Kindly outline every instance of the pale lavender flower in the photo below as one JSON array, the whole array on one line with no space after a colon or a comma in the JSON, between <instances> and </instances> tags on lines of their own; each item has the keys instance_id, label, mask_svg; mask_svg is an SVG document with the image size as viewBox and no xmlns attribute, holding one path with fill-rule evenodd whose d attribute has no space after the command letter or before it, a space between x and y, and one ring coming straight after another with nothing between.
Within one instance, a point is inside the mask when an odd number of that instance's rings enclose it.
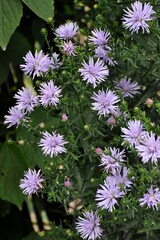
<instances>
[{"instance_id":1,"label":"pale lavender flower","mask_svg":"<svg viewBox=\"0 0 160 240\"><path fill-rule=\"evenodd\" d=\"M118 171L117 171L112 175L107 177L107 179L110 179L110 181L115 181L117 185L121 186L120 187L122 186L125 191L127 187L128 188L131 188L132 183L128 178L128 171L127 167L120 167ZM122 170L122 175L121 173Z\"/></svg>"},{"instance_id":2,"label":"pale lavender flower","mask_svg":"<svg viewBox=\"0 0 160 240\"><path fill-rule=\"evenodd\" d=\"M124 161L125 155L125 150L120 151L120 150L118 147L117 150L114 146L114 148L110 147L108 150L108 154L104 153L101 154L101 162L103 162L99 165L102 166L103 166L105 171L108 173L108 172L114 174L120 169L121 165L125 160ZM108 149L105 149L105 153L106 151Z\"/></svg>"},{"instance_id":3,"label":"pale lavender flower","mask_svg":"<svg viewBox=\"0 0 160 240\"><path fill-rule=\"evenodd\" d=\"M64 141L63 136L58 133L54 132L50 133L46 131L46 132L43 133L43 138L40 139L40 143L38 144L42 149L44 155L49 155L50 157L57 156L59 154L64 153L62 152L67 152L66 148L63 146L69 142Z\"/></svg>"},{"instance_id":4,"label":"pale lavender flower","mask_svg":"<svg viewBox=\"0 0 160 240\"><path fill-rule=\"evenodd\" d=\"M153 132L147 133L149 132L146 132L144 137L136 147L135 147L137 151L139 156L142 157L142 162L145 163L149 162L150 159L151 161L151 162L157 165L158 160L160 157L160 136L157 136L157 138Z\"/></svg>"},{"instance_id":5,"label":"pale lavender flower","mask_svg":"<svg viewBox=\"0 0 160 240\"><path fill-rule=\"evenodd\" d=\"M24 191L22 192L26 195L31 195L35 193L40 189L42 189L43 185L43 182L46 180L42 177L41 170L38 170L38 172L34 169L35 170L27 169L29 170L24 173L24 178L20 180L20 184L19 187Z\"/></svg>"},{"instance_id":6,"label":"pale lavender flower","mask_svg":"<svg viewBox=\"0 0 160 240\"><path fill-rule=\"evenodd\" d=\"M121 129L123 133L124 134L120 136L125 140L123 141L127 141L132 145L130 146L134 146L138 144L139 144L140 140L144 138L145 132L143 128L143 125L140 120L130 120L127 125L127 128L121 128Z\"/></svg>"},{"instance_id":7,"label":"pale lavender flower","mask_svg":"<svg viewBox=\"0 0 160 240\"><path fill-rule=\"evenodd\" d=\"M104 81L105 81L105 78L109 75L109 71L107 66L104 65L103 61L99 59L94 63L94 61L92 57L89 58L89 62L88 65L85 61L82 63L83 67L78 70L83 78L82 80L92 84L94 88L99 84Z\"/></svg>"},{"instance_id":8,"label":"pale lavender flower","mask_svg":"<svg viewBox=\"0 0 160 240\"><path fill-rule=\"evenodd\" d=\"M148 193L146 193L142 196L144 197L139 199L140 205L140 206L144 206L146 203L147 207L147 208L151 208L151 206L154 211L155 209L158 210L158 206L157 206L160 202L160 193L159 188L157 188L153 189L152 185L148 190Z\"/></svg>"},{"instance_id":9,"label":"pale lavender flower","mask_svg":"<svg viewBox=\"0 0 160 240\"><path fill-rule=\"evenodd\" d=\"M51 63L49 64L51 64L50 67L52 70L59 68L62 64L60 61L59 57L59 53L58 55L55 51L50 58Z\"/></svg>"},{"instance_id":10,"label":"pale lavender flower","mask_svg":"<svg viewBox=\"0 0 160 240\"><path fill-rule=\"evenodd\" d=\"M114 66L118 63L114 60L112 60L110 56L111 48L107 47L107 49L106 49L102 46L98 46L97 48L96 46L95 52L95 56L101 59L103 62L108 64L109 65Z\"/></svg>"},{"instance_id":11,"label":"pale lavender flower","mask_svg":"<svg viewBox=\"0 0 160 240\"><path fill-rule=\"evenodd\" d=\"M106 179L104 182L104 185L100 185L101 187L101 189L98 189L96 195L96 199L94 200L98 201L97 205L103 209L108 209L108 211L112 212L115 208L115 204L119 205L117 199L123 197L125 193L122 191L120 189L115 180Z\"/></svg>"},{"instance_id":12,"label":"pale lavender flower","mask_svg":"<svg viewBox=\"0 0 160 240\"><path fill-rule=\"evenodd\" d=\"M100 29L96 29L92 31L92 35L94 36L89 36L89 41L95 45L105 45L105 47L108 43L108 41L110 37L110 33L109 31L105 31Z\"/></svg>"},{"instance_id":13,"label":"pale lavender flower","mask_svg":"<svg viewBox=\"0 0 160 240\"><path fill-rule=\"evenodd\" d=\"M56 86L57 85L55 85L53 80L50 80L50 81L46 83L46 82L41 83L40 86L39 93L40 91L39 100L40 98L39 102L45 107L50 106L57 106L58 102L59 104L60 99L58 99L62 96L61 93L61 88Z\"/></svg>"},{"instance_id":14,"label":"pale lavender flower","mask_svg":"<svg viewBox=\"0 0 160 240\"><path fill-rule=\"evenodd\" d=\"M29 112L29 113L33 111L35 106L38 106L39 104L38 96L35 95L34 92L33 88L28 89L24 87L22 87L22 89L17 92L14 96L15 99L17 100L16 105L19 110L22 111L27 112L25 113Z\"/></svg>"},{"instance_id":15,"label":"pale lavender flower","mask_svg":"<svg viewBox=\"0 0 160 240\"><path fill-rule=\"evenodd\" d=\"M94 240L101 237L103 231L101 227L100 226L100 219L102 219L98 216L97 212L95 213L94 214L92 210L91 212L89 212L83 213L83 219L82 217L78 217L78 219L76 223L76 229L79 234L80 232L80 234L83 239Z\"/></svg>"},{"instance_id":16,"label":"pale lavender flower","mask_svg":"<svg viewBox=\"0 0 160 240\"><path fill-rule=\"evenodd\" d=\"M104 90L99 90L97 94L95 92L91 99L95 100L95 102L91 104L93 105L92 109L98 111L98 115L103 115L105 116L109 114L109 113L113 114L116 111L117 107L116 103L119 102L119 98L115 93L115 92L110 90L106 90L106 92L102 91Z\"/></svg>"},{"instance_id":17,"label":"pale lavender flower","mask_svg":"<svg viewBox=\"0 0 160 240\"><path fill-rule=\"evenodd\" d=\"M11 107L8 112L9 114L10 115L5 115L4 117L5 119L4 124L5 124L9 125L6 127L9 128L15 125L18 127L22 122L26 122L28 120L25 118L25 114L24 111L19 110L17 107L18 106L13 106L15 107Z\"/></svg>"},{"instance_id":18,"label":"pale lavender flower","mask_svg":"<svg viewBox=\"0 0 160 240\"><path fill-rule=\"evenodd\" d=\"M125 78L121 79L121 81L117 83L118 84L114 87L119 91L121 91L124 98L127 97L131 97L132 99L134 95L140 92L138 91L140 88L140 87L137 82L131 82L131 81L130 77L128 80L125 76Z\"/></svg>"},{"instance_id":19,"label":"pale lavender flower","mask_svg":"<svg viewBox=\"0 0 160 240\"><path fill-rule=\"evenodd\" d=\"M71 22L67 23L63 24L65 25L61 25L55 30L55 34L61 39L65 40L73 38L77 33L79 27L78 27L77 23Z\"/></svg>"},{"instance_id":20,"label":"pale lavender flower","mask_svg":"<svg viewBox=\"0 0 160 240\"><path fill-rule=\"evenodd\" d=\"M145 29L148 33L149 31L149 27L147 23L147 22L152 20L153 18L151 15L155 13L152 6L148 3L144 3L144 5L139 1L135 1L132 5L131 3L132 10L128 8L125 11L124 9L125 13L122 19L123 21L124 26L128 29L128 27L130 31L138 33L139 29L142 28L142 32L144 33Z\"/></svg>"},{"instance_id":21,"label":"pale lavender flower","mask_svg":"<svg viewBox=\"0 0 160 240\"><path fill-rule=\"evenodd\" d=\"M75 47L72 41L70 40L68 41L63 43L63 47L62 45L63 49L62 52L68 56L72 56L71 55L75 56L75 51L74 53Z\"/></svg>"},{"instance_id":22,"label":"pale lavender flower","mask_svg":"<svg viewBox=\"0 0 160 240\"><path fill-rule=\"evenodd\" d=\"M30 50L25 57L23 57L25 64L21 64L20 66L22 70L23 70L25 74L30 76L31 75L33 74L33 79L34 79L36 75L37 77L41 76L49 70L51 66L51 61L48 55L47 54L45 55L42 50L39 52L38 53L36 49L36 51L33 57L33 55Z\"/></svg>"}]
</instances>

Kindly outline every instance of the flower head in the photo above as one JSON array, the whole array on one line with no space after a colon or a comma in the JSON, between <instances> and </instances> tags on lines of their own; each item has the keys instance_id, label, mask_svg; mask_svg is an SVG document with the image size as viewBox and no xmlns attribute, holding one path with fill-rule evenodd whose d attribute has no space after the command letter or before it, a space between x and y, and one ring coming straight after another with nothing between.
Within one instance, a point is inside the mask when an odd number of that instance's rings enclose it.
<instances>
[{"instance_id":1,"label":"flower head","mask_svg":"<svg viewBox=\"0 0 160 240\"><path fill-rule=\"evenodd\" d=\"M89 212L83 213L84 218L80 217L78 217L78 219L76 223L76 229L79 234L80 232L80 234L83 239L94 240L101 237L103 231L102 230L100 226L100 218L97 213L93 213L93 211Z\"/></svg>"},{"instance_id":2,"label":"flower head","mask_svg":"<svg viewBox=\"0 0 160 240\"><path fill-rule=\"evenodd\" d=\"M96 201L98 201L97 205L103 209L108 209L108 211L112 212L115 208L115 204L119 205L117 199L123 197L125 193L122 191L120 191L120 187L117 185L116 181L108 178L104 181L104 185L100 185L101 187L101 189L98 189L96 195Z\"/></svg>"},{"instance_id":3,"label":"flower head","mask_svg":"<svg viewBox=\"0 0 160 240\"><path fill-rule=\"evenodd\" d=\"M52 70L56 69L63 63L61 63L59 58L59 54L58 54L55 52L54 52L51 57L50 59L51 63L50 62L51 65L50 66Z\"/></svg>"},{"instance_id":4,"label":"flower head","mask_svg":"<svg viewBox=\"0 0 160 240\"><path fill-rule=\"evenodd\" d=\"M110 147L108 152L109 152L108 154L104 153L101 154L101 162L103 162L99 165L102 166L103 166L107 173L110 172L113 174L115 174L121 166L121 163L125 161L124 159L125 155L124 154L124 150L120 151L120 149L112 148Z\"/></svg>"},{"instance_id":5,"label":"flower head","mask_svg":"<svg viewBox=\"0 0 160 240\"><path fill-rule=\"evenodd\" d=\"M160 157L160 138L158 135L157 138L153 132L147 133L149 132L146 132L143 139L141 140L139 144L135 147L137 151L139 156L142 157L142 162L145 163L149 162L150 159L152 163L157 164L158 160Z\"/></svg>"},{"instance_id":6,"label":"flower head","mask_svg":"<svg viewBox=\"0 0 160 240\"><path fill-rule=\"evenodd\" d=\"M33 79L34 79L36 75L37 77L41 76L48 71L51 66L51 61L48 55L47 54L45 55L42 50L39 52L38 53L36 49L35 55L33 56L30 50L23 59L25 60L25 64L21 64L20 66L22 70L23 70L25 74L31 76L29 75L33 74Z\"/></svg>"},{"instance_id":7,"label":"flower head","mask_svg":"<svg viewBox=\"0 0 160 240\"><path fill-rule=\"evenodd\" d=\"M42 171L40 170L38 170L38 172L34 169L35 170L27 169L29 170L24 173L24 178L20 180L20 185L18 186L22 189L24 194L27 195L31 195L35 193L37 193L37 191L43 187L42 183L44 182L44 178L42 178L42 176L40 172Z\"/></svg>"},{"instance_id":8,"label":"flower head","mask_svg":"<svg viewBox=\"0 0 160 240\"><path fill-rule=\"evenodd\" d=\"M96 29L92 31L92 35L94 36L89 36L89 41L95 45L102 46L102 45L104 46L105 44L105 47L108 43L108 41L110 37L110 33L109 31L105 31L100 29Z\"/></svg>"},{"instance_id":9,"label":"flower head","mask_svg":"<svg viewBox=\"0 0 160 240\"><path fill-rule=\"evenodd\" d=\"M109 113L113 113L112 114L116 111L117 107L115 104L118 102L119 102L119 97L113 92L115 91L108 90L107 89L105 93L103 90L99 90L97 95L95 92L91 99L95 100L95 102L91 104L93 105L92 109L98 111L98 115L103 115L105 116L109 114Z\"/></svg>"},{"instance_id":10,"label":"flower head","mask_svg":"<svg viewBox=\"0 0 160 240\"><path fill-rule=\"evenodd\" d=\"M146 203L147 207L147 208L151 208L151 206L154 211L155 209L158 210L158 208L157 204L159 204L160 202L160 193L159 188L153 189L152 185L148 190L148 193L146 193L142 196L144 197L139 199L140 205L140 206L144 206Z\"/></svg>"},{"instance_id":11,"label":"flower head","mask_svg":"<svg viewBox=\"0 0 160 240\"><path fill-rule=\"evenodd\" d=\"M113 175L106 177L109 179L111 180L109 181L115 181L117 185L119 185L121 188L122 186L125 191L126 189L127 188L131 188L132 182L128 179L127 175L128 177L128 169L125 167L120 167L118 171L116 171ZM121 173L122 170L122 175Z\"/></svg>"},{"instance_id":12,"label":"flower head","mask_svg":"<svg viewBox=\"0 0 160 240\"><path fill-rule=\"evenodd\" d=\"M123 92L122 93L123 97L133 97L135 94L139 93L140 85L139 87L138 83L134 82L131 82L131 79L123 78L116 86L115 88L119 91Z\"/></svg>"},{"instance_id":13,"label":"flower head","mask_svg":"<svg viewBox=\"0 0 160 240\"><path fill-rule=\"evenodd\" d=\"M82 74L80 75L84 78L82 80L92 84L94 88L99 84L104 81L105 81L105 78L109 75L109 71L107 67L107 66L104 65L103 61L99 59L94 63L94 61L92 57L89 58L89 62L88 65L85 61L82 63L83 67L84 68L80 68L79 71Z\"/></svg>"},{"instance_id":14,"label":"flower head","mask_svg":"<svg viewBox=\"0 0 160 240\"><path fill-rule=\"evenodd\" d=\"M63 50L62 50L64 54L68 55L66 56L71 56L71 55L75 56L75 51L74 53L75 47L72 41L70 40L66 42L64 42L62 48L63 46Z\"/></svg>"},{"instance_id":15,"label":"flower head","mask_svg":"<svg viewBox=\"0 0 160 240\"><path fill-rule=\"evenodd\" d=\"M24 87L22 87L22 89L17 92L14 96L14 97L17 101L16 105L17 107L20 111L29 112L33 111L35 106L39 105L38 96L35 95L32 88L28 89Z\"/></svg>"},{"instance_id":16,"label":"flower head","mask_svg":"<svg viewBox=\"0 0 160 240\"><path fill-rule=\"evenodd\" d=\"M121 128L121 129L124 134L120 136L124 139L124 140L129 142L132 145L130 146L134 146L137 145L144 136L145 135L145 131L143 130L143 126L141 122L142 121L136 120L130 120L127 125L127 128Z\"/></svg>"},{"instance_id":17,"label":"flower head","mask_svg":"<svg viewBox=\"0 0 160 240\"><path fill-rule=\"evenodd\" d=\"M58 104L60 100L59 99L61 96L61 91L60 87L55 86L54 82L55 81L51 80L47 83L44 82L40 84L40 88L39 90L40 94L39 96L40 100L39 101L44 107L51 106L57 106L57 104Z\"/></svg>"},{"instance_id":18,"label":"flower head","mask_svg":"<svg viewBox=\"0 0 160 240\"><path fill-rule=\"evenodd\" d=\"M126 28L129 28L130 31L138 33L139 29L142 28L142 32L144 33L145 29L148 33L149 31L149 27L147 23L147 22L152 20L153 18L151 15L155 13L152 6L148 3L144 3L144 5L139 1L135 1L132 5L131 3L132 10L128 8L126 9L128 10L124 10L125 12L125 13L122 19L123 21L123 23Z\"/></svg>"},{"instance_id":19,"label":"flower head","mask_svg":"<svg viewBox=\"0 0 160 240\"><path fill-rule=\"evenodd\" d=\"M27 121L25 117L25 115L24 111L19 110L17 107L18 106L13 106L15 107L11 107L8 112L9 114L10 115L5 115L4 117L5 119L4 124L8 124L8 127L7 128L11 127L15 125L17 125L17 128L22 122L23 121Z\"/></svg>"},{"instance_id":20,"label":"flower head","mask_svg":"<svg viewBox=\"0 0 160 240\"><path fill-rule=\"evenodd\" d=\"M42 149L42 150L45 155L49 155L50 157L57 156L59 154L64 153L62 152L67 152L66 148L63 146L69 142L64 141L63 136L58 133L54 132L52 132L52 134L46 131L46 132L43 133L43 139L42 137L39 144L38 144Z\"/></svg>"},{"instance_id":21,"label":"flower head","mask_svg":"<svg viewBox=\"0 0 160 240\"><path fill-rule=\"evenodd\" d=\"M95 56L101 59L103 62L109 64L107 65L116 66L114 65L118 63L116 61L111 59L110 55L111 51L111 48L108 47L106 48L100 45L101 46L96 47L95 50Z\"/></svg>"},{"instance_id":22,"label":"flower head","mask_svg":"<svg viewBox=\"0 0 160 240\"><path fill-rule=\"evenodd\" d=\"M73 38L76 34L78 30L79 26L78 28L77 23L72 22L68 22L70 23L67 23L58 27L55 32L56 35L61 39L65 40Z\"/></svg>"}]
</instances>

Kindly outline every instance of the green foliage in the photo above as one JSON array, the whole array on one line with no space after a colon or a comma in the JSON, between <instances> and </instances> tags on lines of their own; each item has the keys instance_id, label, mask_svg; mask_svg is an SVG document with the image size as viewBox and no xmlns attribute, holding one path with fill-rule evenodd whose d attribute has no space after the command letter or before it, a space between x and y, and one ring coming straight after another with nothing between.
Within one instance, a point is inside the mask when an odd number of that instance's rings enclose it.
<instances>
[{"instance_id":1,"label":"green foliage","mask_svg":"<svg viewBox=\"0 0 160 240\"><path fill-rule=\"evenodd\" d=\"M53 4L53 0L25 0L19 1L21 0L11 0L13 1L7 0L1 0L0 3L0 47L4 50L6 50L7 45L10 39L10 38L19 24L22 16L23 14L23 9L22 2L26 4L35 14L47 22L49 18L53 18L54 11Z\"/></svg>"}]
</instances>

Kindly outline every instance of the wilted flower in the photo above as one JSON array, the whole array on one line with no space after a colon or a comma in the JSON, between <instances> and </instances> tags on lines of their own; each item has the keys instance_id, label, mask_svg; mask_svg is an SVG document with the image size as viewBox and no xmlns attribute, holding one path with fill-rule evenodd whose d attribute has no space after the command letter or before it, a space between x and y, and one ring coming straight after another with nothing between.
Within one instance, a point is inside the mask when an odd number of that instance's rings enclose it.
<instances>
[{"instance_id":1,"label":"wilted flower","mask_svg":"<svg viewBox=\"0 0 160 240\"><path fill-rule=\"evenodd\" d=\"M61 88L56 86L55 85L53 80L50 80L48 83L44 82L40 84L40 88L39 91L40 93L39 98L40 98L39 102L45 107L50 106L57 106L57 104L58 104L60 100L59 99L61 96Z\"/></svg>"},{"instance_id":2,"label":"wilted flower","mask_svg":"<svg viewBox=\"0 0 160 240\"><path fill-rule=\"evenodd\" d=\"M84 60L83 64L82 62L83 68L80 68L79 71L81 73L82 79L83 81L87 81L87 83L91 83L95 89L98 83L99 84L104 81L105 81L105 78L109 75L109 71L107 67L107 66L104 65L103 61L99 59L94 63L94 61L92 57L89 58L89 63L87 64Z\"/></svg>"},{"instance_id":3,"label":"wilted flower","mask_svg":"<svg viewBox=\"0 0 160 240\"><path fill-rule=\"evenodd\" d=\"M107 173L110 172L113 174L115 174L121 166L121 163L125 161L124 159L125 155L124 152L125 152L124 150L120 151L120 149L112 148L110 147L108 151L108 154L104 153L101 154L101 162L103 162L99 165L102 166L103 166Z\"/></svg>"},{"instance_id":4,"label":"wilted flower","mask_svg":"<svg viewBox=\"0 0 160 240\"><path fill-rule=\"evenodd\" d=\"M94 240L101 237L103 231L100 226L100 218L97 213L93 213L93 211L89 212L83 213L84 218L80 217L78 217L78 219L76 223L76 229L79 234L80 232L80 234L83 239Z\"/></svg>"},{"instance_id":5,"label":"wilted flower","mask_svg":"<svg viewBox=\"0 0 160 240\"><path fill-rule=\"evenodd\" d=\"M132 97L136 94L140 92L138 91L140 88L140 87L137 82L131 82L131 81L130 77L128 80L125 76L125 78L121 79L121 81L117 83L118 84L114 87L119 91L121 91L124 98L127 97Z\"/></svg>"},{"instance_id":6,"label":"wilted flower","mask_svg":"<svg viewBox=\"0 0 160 240\"><path fill-rule=\"evenodd\" d=\"M22 89L17 92L14 96L14 97L17 101L16 105L17 107L20 111L29 112L33 111L35 106L39 105L38 96L35 95L32 88L28 89L24 87L22 87Z\"/></svg>"},{"instance_id":7,"label":"wilted flower","mask_svg":"<svg viewBox=\"0 0 160 240\"><path fill-rule=\"evenodd\" d=\"M147 23L147 22L152 20L153 18L154 17L150 16L156 12L152 9L153 7L148 3L144 3L144 5L139 1L135 1L132 5L131 3L132 10L128 8L126 9L128 10L125 10L124 9L125 13L122 19L123 21L124 26L127 28L129 28L130 31L138 33L139 29L142 28L142 32L144 33L145 29L148 33L149 31L149 27Z\"/></svg>"},{"instance_id":8,"label":"wilted flower","mask_svg":"<svg viewBox=\"0 0 160 240\"><path fill-rule=\"evenodd\" d=\"M72 22L68 22L70 23L67 23L58 27L55 32L56 35L61 39L67 40L68 39L73 38L76 34L78 30L79 26L78 28L77 23Z\"/></svg>"},{"instance_id":9,"label":"wilted flower","mask_svg":"<svg viewBox=\"0 0 160 240\"><path fill-rule=\"evenodd\" d=\"M153 132L147 133L149 132L146 132L144 137L140 142L140 143L135 146L137 147L135 147L137 151L139 156L142 157L142 162L145 163L149 162L150 159L152 163L157 164L158 160L160 157L160 138L158 135L157 138Z\"/></svg>"},{"instance_id":10,"label":"wilted flower","mask_svg":"<svg viewBox=\"0 0 160 240\"><path fill-rule=\"evenodd\" d=\"M149 98L147 98L145 104L148 106L146 107L151 107L152 106L154 102L153 99Z\"/></svg>"},{"instance_id":11,"label":"wilted flower","mask_svg":"<svg viewBox=\"0 0 160 240\"><path fill-rule=\"evenodd\" d=\"M90 42L91 42L95 45L101 45L105 46L103 45L107 46L109 38L110 38L110 33L109 31L105 31L100 29L96 29L92 31L92 35L94 36L89 36L89 38L88 38Z\"/></svg>"},{"instance_id":12,"label":"wilted flower","mask_svg":"<svg viewBox=\"0 0 160 240\"><path fill-rule=\"evenodd\" d=\"M18 106L13 106L15 107L11 107L8 112L9 114L10 115L5 115L4 117L5 119L4 124L8 124L8 127L7 128L14 126L12 125L17 125L17 128L22 122L22 121L26 122L28 120L26 120L24 111L19 110L17 107Z\"/></svg>"},{"instance_id":13,"label":"wilted flower","mask_svg":"<svg viewBox=\"0 0 160 240\"><path fill-rule=\"evenodd\" d=\"M103 115L105 116L109 114L109 113L113 114L116 111L117 107L116 103L119 102L119 98L115 93L115 92L110 90L106 90L106 92L102 91L104 90L99 90L97 95L95 92L91 99L95 100L95 102L91 104L93 105L92 109L98 111L98 115Z\"/></svg>"},{"instance_id":14,"label":"wilted flower","mask_svg":"<svg viewBox=\"0 0 160 240\"><path fill-rule=\"evenodd\" d=\"M129 142L132 145L130 146L134 146L138 144L139 144L140 140L143 139L144 135L145 135L145 131L143 129L143 125L140 120L130 120L127 125L127 128L121 128L121 129L124 134L120 136L124 139L124 140Z\"/></svg>"},{"instance_id":15,"label":"wilted flower","mask_svg":"<svg viewBox=\"0 0 160 240\"><path fill-rule=\"evenodd\" d=\"M30 50L25 57L23 57L25 64L21 64L20 66L22 70L23 70L25 74L31 76L29 75L33 74L33 79L34 79L36 75L37 77L41 76L48 71L51 67L51 61L48 55L47 54L45 55L42 50L39 52L38 53L36 49L35 55L33 56Z\"/></svg>"},{"instance_id":16,"label":"wilted flower","mask_svg":"<svg viewBox=\"0 0 160 240\"><path fill-rule=\"evenodd\" d=\"M151 208L151 206L154 211L155 209L158 210L158 206L157 206L160 202L160 193L159 188L153 189L152 185L148 190L148 193L147 193L142 196L144 197L139 199L140 205L140 206L144 206L146 203L147 207L147 208Z\"/></svg>"},{"instance_id":17,"label":"wilted flower","mask_svg":"<svg viewBox=\"0 0 160 240\"><path fill-rule=\"evenodd\" d=\"M120 188L117 184L115 180L114 181L110 179L106 179L104 182L104 185L100 185L101 187L101 189L98 189L96 195L96 201L98 201L97 205L103 209L108 209L108 211L112 212L115 208L115 204L119 205L118 204L117 199L123 197L125 193L124 192L120 190Z\"/></svg>"},{"instance_id":18,"label":"wilted flower","mask_svg":"<svg viewBox=\"0 0 160 240\"><path fill-rule=\"evenodd\" d=\"M50 133L46 131L46 132L43 133L43 139L42 137L39 144L38 144L42 149L42 150L45 155L49 155L50 157L57 156L59 154L64 153L62 152L67 152L66 148L63 146L69 142L64 141L63 136L58 133L54 132L53 131L51 135Z\"/></svg>"},{"instance_id":19,"label":"wilted flower","mask_svg":"<svg viewBox=\"0 0 160 240\"><path fill-rule=\"evenodd\" d=\"M29 170L24 173L24 178L20 180L20 184L19 187L24 191L22 192L26 195L31 195L35 193L37 193L37 191L43 187L42 183L44 182L44 178L42 176L40 172L42 171L40 170L38 170L38 172L34 169L35 170L27 169Z\"/></svg>"}]
</instances>

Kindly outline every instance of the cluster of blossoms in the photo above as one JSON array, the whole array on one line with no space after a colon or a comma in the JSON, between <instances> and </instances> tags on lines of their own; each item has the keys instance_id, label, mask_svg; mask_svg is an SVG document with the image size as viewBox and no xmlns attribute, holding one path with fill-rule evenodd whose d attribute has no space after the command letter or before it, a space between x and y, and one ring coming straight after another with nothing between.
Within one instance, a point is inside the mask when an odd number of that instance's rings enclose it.
<instances>
[{"instance_id":1,"label":"cluster of blossoms","mask_svg":"<svg viewBox=\"0 0 160 240\"><path fill-rule=\"evenodd\" d=\"M98 154L101 162L99 165L102 168L105 175L104 183L100 185L96 192L95 200L97 204L98 209L95 213L92 211L83 213L83 217L78 217L76 224L76 229L83 239L94 240L101 237L103 233L100 223L101 218L98 214L99 209L106 209L110 212L115 210L119 200L127 195L128 192L132 190L133 184L129 178L130 169L126 160L126 152L129 147L134 148L143 164L151 163L157 165L160 157L160 137L152 132L147 132L141 121L136 119L132 120L128 120L128 114L122 111L120 107L122 102L127 98L132 98L139 93L140 87L138 83L125 76L119 80L113 81L114 86L114 90L108 88L106 89L101 88L97 91L93 92L91 99L93 101L90 106L92 110L97 112L98 117L107 119L106 122L112 129L122 115L127 124L121 128L122 147L127 149L122 149L114 147L109 147L104 150L97 148L95 152ZM23 125L29 128L30 118L30 114L34 111L35 107L52 108L56 108L60 103L60 99L62 96L62 91L61 87L55 85L55 80L51 80L39 83L38 89L22 87L14 96L16 102L15 106L10 108L4 122L8 127ZM111 36L109 31L96 28L92 31L92 35L88 37L89 43L94 45L94 56L89 56L88 61L85 60L78 66L77 71L87 85L91 85L94 89L102 83L108 81L109 73L109 65L113 67L117 64L110 56L112 49L108 44ZM50 56L41 50L38 54L37 50L34 55L29 51L24 58L25 64L19 65L25 74L33 78L42 77L60 67L62 63L60 62L58 54L54 53ZM138 32L142 27L142 32L146 31L149 32L149 25L146 23L154 18L151 15L155 13L150 5L145 3L144 6L141 2L137 1L131 5L132 9L127 8L122 19L124 26L132 32ZM42 136L37 145L41 148L44 155L52 158L63 153L68 153L64 145L68 143L56 130L51 132L45 131L40 133ZM75 45L73 40L79 29L78 25L72 21L58 27L55 31L56 38L61 41L60 49L62 53L70 57L75 57ZM42 175L40 170L38 171L29 169L24 174L24 178L20 180L20 187L25 195L31 195L38 192L43 186L45 180ZM157 209L160 202L160 190L151 185L148 190L138 201L141 208L145 205L149 208ZM65 122L70 118L64 112L60 121ZM63 185L69 188L71 183L67 177Z\"/></svg>"},{"instance_id":2,"label":"cluster of blossoms","mask_svg":"<svg viewBox=\"0 0 160 240\"><path fill-rule=\"evenodd\" d=\"M62 44L62 52L68 56L72 56L73 55L74 57L75 53L75 44L73 42L73 37L76 35L79 28L77 24L72 22L68 22L70 23L67 23L58 27L55 32L56 36L63 41Z\"/></svg>"}]
</instances>

